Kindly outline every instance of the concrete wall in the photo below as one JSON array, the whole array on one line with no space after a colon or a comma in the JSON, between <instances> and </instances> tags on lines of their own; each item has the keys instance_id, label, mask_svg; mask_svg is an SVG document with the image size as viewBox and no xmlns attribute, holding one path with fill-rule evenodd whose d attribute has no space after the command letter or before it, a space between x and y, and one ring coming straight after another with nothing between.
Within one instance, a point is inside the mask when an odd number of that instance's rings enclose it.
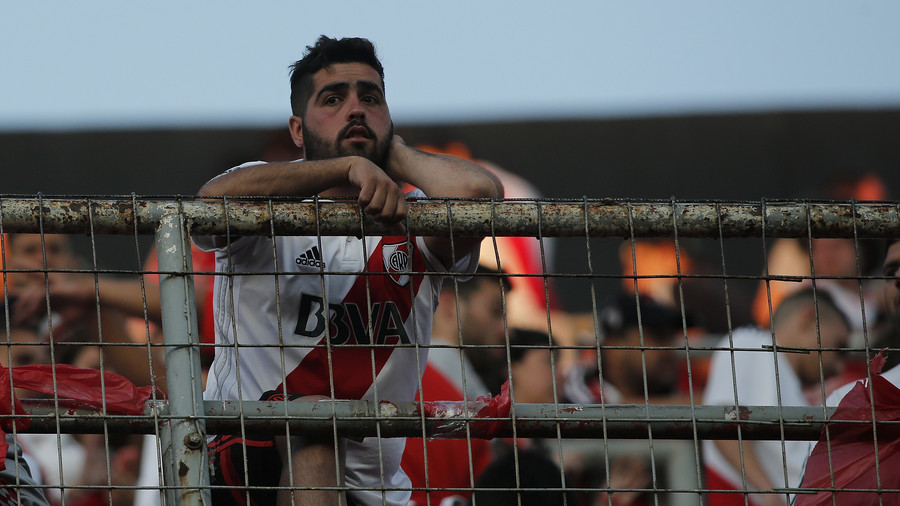
<instances>
[{"instance_id":1,"label":"concrete wall","mask_svg":"<svg viewBox=\"0 0 900 506\"><path fill-rule=\"evenodd\" d=\"M600 120L432 125L397 125L397 130L410 144L462 141L477 158L489 160L532 181L549 198L609 197L752 200L814 197L824 182L845 173L874 172L886 182L895 199L900 198L900 110L786 113ZM221 128L0 134L0 194L91 195L191 195L209 177L239 162L257 158L280 126L269 128ZM732 240L725 245L728 273L754 275L760 273L764 248L759 240ZM146 239L96 238L98 242L120 243L124 246L97 247L101 267L133 268L149 244ZM585 240L565 239L560 245L556 268L561 271L586 272ZM592 241L594 272L602 276L619 274L615 253L622 240ZM567 308L582 310L590 308L590 285L585 281L562 281L560 293ZM720 247L714 241L686 242L682 245L721 268ZM617 281L601 278L595 285L602 295L611 289ZM128 248L126 255L108 253L118 247Z\"/></svg>"}]
</instances>

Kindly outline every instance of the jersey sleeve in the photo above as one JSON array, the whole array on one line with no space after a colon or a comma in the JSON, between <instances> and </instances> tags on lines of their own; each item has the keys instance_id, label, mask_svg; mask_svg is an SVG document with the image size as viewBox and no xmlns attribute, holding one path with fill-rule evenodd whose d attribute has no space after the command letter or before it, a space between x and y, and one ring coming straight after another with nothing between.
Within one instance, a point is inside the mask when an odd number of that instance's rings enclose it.
<instances>
[{"instance_id":1,"label":"jersey sleeve","mask_svg":"<svg viewBox=\"0 0 900 506\"><path fill-rule=\"evenodd\" d=\"M223 235L206 235L192 234L191 239L194 245L199 249L206 252L215 251L221 251L225 249L229 246L228 237ZM229 173L239 169L253 166L267 164L263 161L252 161L230 168L209 180L212 181ZM239 246L241 241L242 237L232 237L230 243L232 248Z\"/></svg>"}]
</instances>

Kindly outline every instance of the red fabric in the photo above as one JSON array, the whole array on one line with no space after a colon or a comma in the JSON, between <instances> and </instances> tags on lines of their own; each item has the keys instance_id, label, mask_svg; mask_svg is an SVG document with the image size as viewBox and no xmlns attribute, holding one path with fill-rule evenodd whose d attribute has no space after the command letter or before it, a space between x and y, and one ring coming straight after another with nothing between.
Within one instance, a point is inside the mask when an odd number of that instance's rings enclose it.
<instances>
[{"instance_id":1,"label":"red fabric","mask_svg":"<svg viewBox=\"0 0 900 506\"><path fill-rule=\"evenodd\" d=\"M491 439L499 435L500 431L509 424L509 420L511 409L511 400L509 392L509 379L507 379L501 387L501 393L495 397L485 396L477 398L478 403L483 404L476 415L476 418L497 418L500 420L485 420L473 423L471 431L473 437L479 437Z\"/></svg>"},{"instance_id":2,"label":"red fabric","mask_svg":"<svg viewBox=\"0 0 900 506\"><path fill-rule=\"evenodd\" d=\"M236 485L242 482L240 480L235 474L235 467L231 460L231 453L226 451L221 454L223 461L222 469L227 483ZM237 486L233 486L230 491L237 504L242 506L246 506L246 495L239 490Z\"/></svg>"},{"instance_id":3,"label":"red fabric","mask_svg":"<svg viewBox=\"0 0 900 506\"><path fill-rule=\"evenodd\" d=\"M754 506L754 502L748 498L745 503L746 494L733 492L707 492L705 495L707 506L745 506L748 504ZM730 482L722 477L711 468L705 467L706 488L710 490L740 490L733 486Z\"/></svg>"},{"instance_id":4,"label":"red fabric","mask_svg":"<svg viewBox=\"0 0 900 506\"><path fill-rule=\"evenodd\" d=\"M40 365L18 366L11 369L0 366L0 415L11 415L15 406L16 419L4 418L0 424L0 452L5 455L8 448L3 431L11 430L13 422L18 430L26 430L31 423L22 405L13 393L13 387L20 388L82 402L88 406L100 409L105 408L108 414L140 415L144 413L145 403L153 394L155 387L136 387L132 382L121 376L110 372L102 373L98 370L81 368L66 364L57 364L56 366ZM101 388L101 384L105 390L105 406ZM0 460L0 470L5 469L5 463Z\"/></svg>"},{"instance_id":5,"label":"red fabric","mask_svg":"<svg viewBox=\"0 0 900 506\"><path fill-rule=\"evenodd\" d=\"M508 426L510 422L511 399L509 393L509 379L501 386L501 394L493 397L483 396L467 405L459 401L427 401L423 403L422 408L426 417L433 418L445 418L449 420L459 417L461 413L468 413L469 417L484 420L473 420L469 422L469 432L473 438L492 439L498 436L503 428ZM462 433L466 432L463 426L454 421L445 425L446 429L438 433L433 437L440 438L444 435Z\"/></svg>"},{"instance_id":6,"label":"red fabric","mask_svg":"<svg viewBox=\"0 0 900 506\"><path fill-rule=\"evenodd\" d=\"M425 461L425 451L427 447L428 476L427 487L432 488L452 488L461 489L470 488L490 461L492 456L489 440L471 439L471 469L469 465L469 441L461 439L424 440L420 438L408 438L401 462L401 466L410 478L414 488L426 488ZM422 389L415 399L428 401L445 400L463 400L463 393L457 386L434 367L427 364L422 379ZM435 490L427 493L423 490L412 490L411 502L419 505L438 504L446 497L457 495L468 499L471 495L471 491Z\"/></svg>"},{"instance_id":7,"label":"red fabric","mask_svg":"<svg viewBox=\"0 0 900 506\"><path fill-rule=\"evenodd\" d=\"M801 506L818 505L845 504L897 504L900 499L899 493L879 493L875 490L900 489L900 425L882 425L877 428L877 453L879 473L876 473L876 451L873 425L869 423L851 424L832 423L838 420L872 421L873 406L870 400L870 389L874 404L874 414L877 421L900 421L900 390L878 374L883 366L885 360L880 353L872 362L871 390L863 381L859 381L842 399L827 425L831 443L831 454L829 459L828 444L824 430L808 461L802 487L833 489L841 492L822 491L815 494L799 494L795 504ZM845 491L848 489L867 489L873 492Z\"/></svg>"}]
</instances>

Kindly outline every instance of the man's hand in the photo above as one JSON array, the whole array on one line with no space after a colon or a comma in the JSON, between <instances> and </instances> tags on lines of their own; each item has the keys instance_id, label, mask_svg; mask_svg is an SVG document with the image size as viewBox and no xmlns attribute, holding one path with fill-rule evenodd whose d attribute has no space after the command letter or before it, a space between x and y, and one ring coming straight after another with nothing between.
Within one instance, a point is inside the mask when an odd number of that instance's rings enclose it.
<instances>
[{"instance_id":1,"label":"man's hand","mask_svg":"<svg viewBox=\"0 0 900 506\"><path fill-rule=\"evenodd\" d=\"M473 199L501 199L505 196L502 184L495 176L474 162L454 156L428 153L406 145L401 137L395 135L392 139L385 170L386 174L395 181L407 182L418 188L430 198ZM455 237L427 236L425 240L429 250L438 258L445 267L450 268L465 256L480 247L482 237Z\"/></svg>"},{"instance_id":2,"label":"man's hand","mask_svg":"<svg viewBox=\"0 0 900 506\"><path fill-rule=\"evenodd\" d=\"M609 489L620 490L612 495L611 503L615 506L635 504L644 493L633 489L648 488L652 483L652 477L648 471L646 459L626 454L619 457L611 463L609 473ZM605 494L600 494L593 503L598 506L610 504L610 498Z\"/></svg>"},{"instance_id":3,"label":"man's hand","mask_svg":"<svg viewBox=\"0 0 900 506\"><path fill-rule=\"evenodd\" d=\"M405 196L396 182L383 170L367 159L354 156L347 174L350 184L359 189L358 203L363 210L379 223L390 225L399 223L407 216L407 205Z\"/></svg>"},{"instance_id":4,"label":"man's hand","mask_svg":"<svg viewBox=\"0 0 900 506\"><path fill-rule=\"evenodd\" d=\"M10 265L15 269L20 269L27 272L17 272L10 275L10 295L16 298L15 314L13 320L16 324L34 320L46 313L47 288L49 287L51 305L68 306L81 306L90 305L95 302L95 284L93 275L81 273L57 272L41 272L42 266L14 260Z\"/></svg>"},{"instance_id":5,"label":"man's hand","mask_svg":"<svg viewBox=\"0 0 900 506\"><path fill-rule=\"evenodd\" d=\"M49 286L49 302L52 309L60 319L54 322L54 333L57 340L79 325L95 311L96 303L94 278L92 274L49 272L45 281L43 273L32 273L28 282L10 286L10 295L16 299L12 312L14 324L24 324L35 322L47 313L47 290Z\"/></svg>"}]
</instances>

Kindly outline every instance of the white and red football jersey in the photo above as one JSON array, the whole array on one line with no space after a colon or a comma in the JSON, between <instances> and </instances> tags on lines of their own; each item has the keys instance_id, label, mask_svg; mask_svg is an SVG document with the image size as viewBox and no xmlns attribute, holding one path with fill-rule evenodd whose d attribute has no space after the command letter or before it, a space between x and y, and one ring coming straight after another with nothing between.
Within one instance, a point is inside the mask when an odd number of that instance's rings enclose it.
<instances>
[{"instance_id":1,"label":"white and red football jersey","mask_svg":"<svg viewBox=\"0 0 900 506\"><path fill-rule=\"evenodd\" d=\"M217 348L203 397L209 400L257 400L265 390L281 390L304 395L319 394L341 399L413 401L427 358L427 349L416 345L429 345L432 321L446 269L427 248L424 238L372 237L243 236L232 241L230 246L217 245L222 238L194 237L195 243L202 249L216 249L215 311ZM382 504L380 488L409 487L409 480L399 468L405 440L401 438L367 438L361 442L348 441L346 480L349 486L374 488L352 494L357 502ZM478 250L458 261L452 272L473 273L478 264ZM409 491L386 491L388 504L406 504ZM410 196L424 196L419 190Z\"/></svg>"}]
</instances>

